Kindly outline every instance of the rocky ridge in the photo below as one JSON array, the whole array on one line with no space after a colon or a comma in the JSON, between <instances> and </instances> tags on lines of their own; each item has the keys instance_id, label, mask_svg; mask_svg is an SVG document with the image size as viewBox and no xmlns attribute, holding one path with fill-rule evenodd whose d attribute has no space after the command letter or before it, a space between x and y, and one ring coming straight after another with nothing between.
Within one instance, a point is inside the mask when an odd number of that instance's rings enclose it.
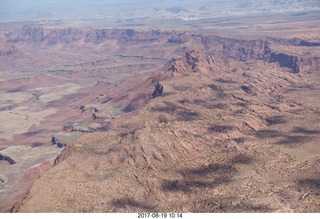
<instances>
[{"instance_id":1,"label":"rocky ridge","mask_svg":"<svg viewBox=\"0 0 320 219\"><path fill-rule=\"evenodd\" d=\"M292 74L287 68L271 68L272 64L263 61L247 62L232 61L222 62L211 59L211 55L192 51L179 58L171 60L158 77L161 84L157 84L155 90L162 91L162 95L152 99L149 103L127 117L114 120L116 127L104 133L93 133L85 135L63 150L55 162L55 166L37 180L23 201L15 205L12 211L25 212L187 212L318 212L318 154L314 152L320 127L317 126L319 119L316 112L320 112L320 105L309 106L305 100L296 100L289 91L304 84L309 85L320 75L314 73L304 79L298 74ZM298 156L303 146L304 156Z\"/></svg>"}]
</instances>

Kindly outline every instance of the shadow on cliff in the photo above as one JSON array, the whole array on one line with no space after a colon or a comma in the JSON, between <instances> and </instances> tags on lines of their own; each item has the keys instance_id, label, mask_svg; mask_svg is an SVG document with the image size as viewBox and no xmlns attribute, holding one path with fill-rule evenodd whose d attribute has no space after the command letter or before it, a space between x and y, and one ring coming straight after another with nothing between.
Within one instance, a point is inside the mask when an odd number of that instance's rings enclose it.
<instances>
[{"instance_id":1,"label":"shadow on cliff","mask_svg":"<svg viewBox=\"0 0 320 219\"><path fill-rule=\"evenodd\" d=\"M230 202L225 200L227 199L225 198L212 198L210 199L202 200L194 204L192 208L190 209L192 212L207 213L221 212L230 213L255 213L268 212L272 212L273 208L272 210L268 205L254 204L247 202L243 201L238 204L234 205ZM226 197L229 198L233 198L231 197Z\"/></svg>"},{"instance_id":2,"label":"shadow on cliff","mask_svg":"<svg viewBox=\"0 0 320 219\"><path fill-rule=\"evenodd\" d=\"M295 146L294 145L294 144L298 144L305 143L314 139L319 138L320 130L317 130L307 129L303 127L295 127L293 130L288 133L278 132L280 131L269 129L265 129L259 130L253 133L254 136L260 139L275 139L276 141L275 143L279 145L285 145L289 147Z\"/></svg>"},{"instance_id":3,"label":"shadow on cliff","mask_svg":"<svg viewBox=\"0 0 320 219\"><path fill-rule=\"evenodd\" d=\"M46 145L42 142L35 142L33 143L32 143L31 147L38 147Z\"/></svg>"},{"instance_id":4,"label":"shadow on cliff","mask_svg":"<svg viewBox=\"0 0 320 219\"><path fill-rule=\"evenodd\" d=\"M119 199L112 201L112 205L113 205L118 208L125 208L130 207L142 209L149 211L151 211L156 207L137 201L132 198L122 198L120 199Z\"/></svg>"},{"instance_id":5,"label":"shadow on cliff","mask_svg":"<svg viewBox=\"0 0 320 219\"><path fill-rule=\"evenodd\" d=\"M45 130L38 130L36 131L32 131L21 134L28 137L32 137L37 135L43 132Z\"/></svg>"},{"instance_id":6,"label":"shadow on cliff","mask_svg":"<svg viewBox=\"0 0 320 219\"><path fill-rule=\"evenodd\" d=\"M223 185L231 183L234 180L232 179L238 172L236 165L240 164L247 165L252 163L253 159L246 155L242 154L234 157L227 163L214 163L204 166L200 166L196 168L187 169L183 169L178 172L182 175L184 179L167 180L163 180L161 189L165 192L176 192L191 193L196 191L196 189L212 189L218 187L219 185Z\"/></svg>"},{"instance_id":7,"label":"shadow on cliff","mask_svg":"<svg viewBox=\"0 0 320 219\"><path fill-rule=\"evenodd\" d=\"M205 107L209 109L227 109L228 105L224 103L218 102L222 100L220 99L216 100L216 99L205 100L197 98L198 99L194 99L193 102L189 102L196 105L200 105ZM222 94L217 94L220 95L224 95Z\"/></svg>"},{"instance_id":8,"label":"shadow on cliff","mask_svg":"<svg viewBox=\"0 0 320 219\"><path fill-rule=\"evenodd\" d=\"M27 86L22 86L15 88L7 91L7 93L13 93L24 92L26 87Z\"/></svg>"},{"instance_id":9,"label":"shadow on cliff","mask_svg":"<svg viewBox=\"0 0 320 219\"><path fill-rule=\"evenodd\" d=\"M228 133L226 132L231 131L237 128L234 126L218 125L212 125L212 126L207 129L211 132L220 133Z\"/></svg>"},{"instance_id":10,"label":"shadow on cliff","mask_svg":"<svg viewBox=\"0 0 320 219\"><path fill-rule=\"evenodd\" d=\"M226 194L221 197L217 197L201 200L202 196L200 195L203 191L205 193L222 185L226 186L234 181L234 178L239 171L239 165L250 165L254 163L254 158L245 154L240 154L235 156L225 163L214 163L204 166L200 166L196 168L184 169L178 171L183 178L182 179L168 180L163 180L161 189L165 192L173 193L180 192L190 195L198 192L200 201L194 200L188 201L187 208L192 212L233 212L271 212L273 209L265 205L250 203L250 200L243 200L238 203L234 204L230 201L235 198Z\"/></svg>"},{"instance_id":11,"label":"shadow on cliff","mask_svg":"<svg viewBox=\"0 0 320 219\"><path fill-rule=\"evenodd\" d=\"M171 115L174 115L176 120L181 121L192 121L198 119L199 115L198 113L190 110L184 107L180 106L177 105L171 102L165 101L164 102L164 106L160 106L154 107L151 108L151 111L155 112L159 112Z\"/></svg>"},{"instance_id":12,"label":"shadow on cliff","mask_svg":"<svg viewBox=\"0 0 320 219\"><path fill-rule=\"evenodd\" d=\"M311 192L318 194L320 193L320 179L318 178L301 178L303 179L298 179L296 183L299 188L303 188L310 191Z\"/></svg>"}]
</instances>

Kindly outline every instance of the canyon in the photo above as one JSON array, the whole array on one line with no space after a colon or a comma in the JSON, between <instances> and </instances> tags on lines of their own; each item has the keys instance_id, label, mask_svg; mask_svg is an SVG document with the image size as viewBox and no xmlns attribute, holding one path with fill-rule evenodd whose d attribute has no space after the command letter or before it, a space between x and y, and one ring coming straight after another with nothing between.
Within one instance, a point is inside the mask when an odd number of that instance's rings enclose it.
<instances>
[{"instance_id":1,"label":"canyon","mask_svg":"<svg viewBox=\"0 0 320 219\"><path fill-rule=\"evenodd\" d=\"M239 25L229 33L231 26L215 29L131 27L117 27L107 28L54 24L50 22L38 22L17 27L11 24L0 30L0 212L320 212L319 181L320 88L320 42L318 26L312 22L315 15L310 12L306 17L311 19L306 22L307 29L299 29L295 34L291 30L297 21L288 22L288 28L278 32L279 23L264 23L258 31L256 25L249 27L247 33L241 34Z\"/></svg>"}]
</instances>

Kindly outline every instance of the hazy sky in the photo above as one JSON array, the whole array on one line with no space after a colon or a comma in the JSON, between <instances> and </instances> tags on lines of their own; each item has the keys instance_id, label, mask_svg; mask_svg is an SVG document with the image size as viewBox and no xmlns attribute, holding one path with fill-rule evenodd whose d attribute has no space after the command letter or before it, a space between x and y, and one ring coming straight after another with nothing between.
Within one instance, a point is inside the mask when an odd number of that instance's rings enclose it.
<instances>
[{"instance_id":1,"label":"hazy sky","mask_svg":"<svg viewBox=\"0 0 320 219\"><path fill-rule=\"evenodd\" d=\"M231 1L229 0L0 0L0 8L5 9L16 9L45 8L49 9L52 7L56 8L57 7L69 7L71 6L77 8L87 6L107 5L112 4L131 4L132 7L134 4L139 3L149 4L152 3L158 3L159 5L164 4L171 4L173 5L193 2L194 3L208 3L226 1ZM235 1L237 0L232 0Z\"/></svg>"},{"instance_id":2,"label":"hazy sky","mask_svg":"<svg viewBox=\"0 0 320 219\"><path fill-rule=\"evenodd\" d=\"M169 18L181 16L215 16L221 14L224 16L228 16L232 14L263 13L272 12L295 11L302 11L316 8L320 9L320 0L0 0L0 22L13 21L51 20L62 19L69 19L73 20L80 19L124 19L140 17L150 17L159 19L164 17Z\"/></svg>"},{"instance_id":3,"label":"hazy sky","mask_svg":"<svg viewBox=\"0 0 320 219\"><path fill-rule=\"evenodd\" d=\"M158 0L148 0L150 1L144 0L0 0L0 5L1 7L10 8L24 8L37 7L41 7L45 6L47 7L54 6L58 6L62 7L66 5L70 6L79 7L90 5L112 4L126 3L145 2L161 2ZM182 0L174 0L178 2ZM175 1L170 1L173 2Z\"/></svg>"},{"instance_id":4,"label":"hazy sky","mask_svg":"<svg viewBox=\"0 0 320 219\"><path fill-rule=\"evenodd\" d=\"M79 15L88 16L88 18L93 18L95 15L95 11L99 11L103 10L107 11L110 10L110 5L131 5L135 2L139 2L139 0L0 0L0 21L11 20L21 20L56 19L64 19L69 18L73 19L84 18ZM119 7L117 10L121 10Z\"/></svg>"},{"instance_id":5,"label":"hazy sky","mask_svg":"<svg viewBox=\"0 0 320 219\"><path fill-rule=\"evenodd\" d=\"M222 1L220 0L151 0L0 0L0 19L5 20L11 20L13 19L18 20L29 19L33 20L44 16L44 13L48 15L51 14L51 19L59 19L60 16L63 20L68 14L73 19L79 17L81 13L89 18L93 18L94 16L102 11L113 14L117 12L130 11L138 8L140 9L144 7L167 7L189 3L204 4L211 2ZM18 14L23 13L25 14Z\"/></svg>"},{"instance_id":6,"label":"hazy sky","mask_svg":"<svg viewBox=\"0 0 320 219\"><path fill-rule=\"evenodd\" d=\"M1 8L10 9L20 9L27 8L25 9L38 8L46 8L48 9L53 6L56 7L66 7L64 6L82 7L88 5L94 5L106 3L125 2L131 1L129 0L96 0L92 1L88 0L0 0L0 6Z\"/></svg>"}]
</instances>

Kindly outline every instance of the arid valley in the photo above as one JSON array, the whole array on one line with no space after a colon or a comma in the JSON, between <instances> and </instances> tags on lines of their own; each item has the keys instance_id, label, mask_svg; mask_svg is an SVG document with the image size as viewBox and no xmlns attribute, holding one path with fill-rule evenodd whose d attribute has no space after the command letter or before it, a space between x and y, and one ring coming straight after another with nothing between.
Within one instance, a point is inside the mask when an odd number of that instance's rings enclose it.
<instances>
[{"instance_id":1,"label":"arid valley","mask_svg":"<svg viewBox=\"0 0 320 219\"><path fill-rule=\"evenodd\" d=\"M278 1L256 1L268 3L255 4L245 0L238 1L224 0L218 7L216 2L203 0L196 3L192 1L178 2L170 6L170 1L146 3L142 1L131 7L112 2L108 16L94 7L87 7L88 17L79 19L82 10L72 10L67 16L68 6L56 13L42 10L31 13L20 13L15 20L9 19L16 11L7 6L0 23L0 212L252 212L320 212L320 12L320 3L316 1Z\"/></svg>"}]
</instances>

